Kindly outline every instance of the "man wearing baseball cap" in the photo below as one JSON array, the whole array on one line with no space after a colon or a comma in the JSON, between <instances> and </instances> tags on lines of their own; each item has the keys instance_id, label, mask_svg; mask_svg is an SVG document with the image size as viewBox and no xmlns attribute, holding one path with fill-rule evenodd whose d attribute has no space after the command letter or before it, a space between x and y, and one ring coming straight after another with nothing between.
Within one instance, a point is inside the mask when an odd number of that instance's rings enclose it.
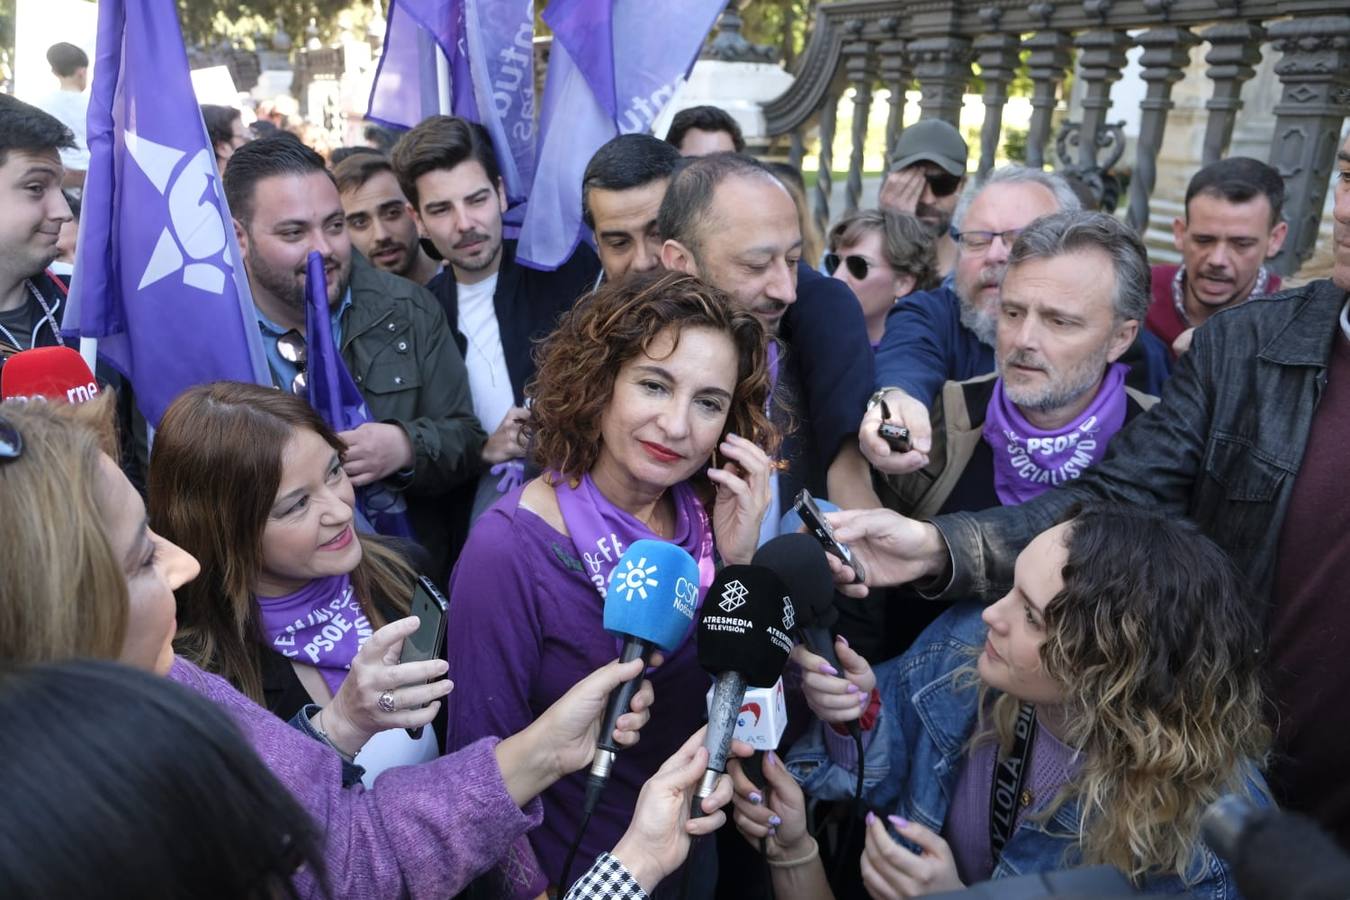
<instances>
[{"instance_id":1,"label":"man wearing baseball cap","mask_svg":"<svg viewBox=\"0 0 1350 900\"><path fill-rule=\"evenodd\" d=\"M939 275L944 278L952 272L956 257L956 243L949 234L952 215L965 182L968 147L954 126L940 119L924 119L904 129L894 148L894 161L879 192L878 205L886 211L913 215L930 228L937 238L936 249Z\"/></svg>"}]
</instances>

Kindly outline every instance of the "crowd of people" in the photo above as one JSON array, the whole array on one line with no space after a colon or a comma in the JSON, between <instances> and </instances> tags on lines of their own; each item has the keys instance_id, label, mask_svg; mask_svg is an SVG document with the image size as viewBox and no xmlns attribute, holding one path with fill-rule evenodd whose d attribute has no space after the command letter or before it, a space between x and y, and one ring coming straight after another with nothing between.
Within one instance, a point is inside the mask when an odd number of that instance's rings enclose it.
<instances>
[{"instance_id":1,"label":"crowd of people","mask_svg":"<svg viewBox=\"0 0 1350 900\"><path fill-rule=\"evenodd\" d=\"M483 127L453 116L430 116L391 146L322 155L288 132L251 136L234 109L203 107L273 383L206 382L181 393L159 422L146 424L111 370L83 403L12 401L0 404L0 745L12 768L0 829L0 882L17 897L92 896L643 898L921 896L1009 876L1110 865L1140 892L1225 899L1241 890L1230 862L1201 838L1201 814L1224 795L1302 812L1350 847L1350 732L1338 702L1350 679L1336 577L1350 555L1350 524L1337 461L1350 430L1350 140L1337 153L1333 277L1284 290L1268 263L1284 240L1282 177L1256 159L1223 158L1193 175L1174 234L1182 265L1152 265L1141 238L1058 173L1012 164L969 176L966 143L949 123L927 119L903 130L876 203L815 232L796 170L749 156L735 119L712 106L679 112L666 137L622 134L593 154L580 185L588 240L551 272L520 262L494 146ZM697 564L699 604L723 566L750 565L764 542L800 527L793 501L805 489L859 565L828 557L840 597L833 655L797 644L785 680L792 716L780 749L759 755L737 740L728 772L700 802L708 680L692 633L650 662L621 662L604 603L622 549L644 539L676 544ZM0 95L0 361L62 343L72 224L71 129L46 111ZM339 431L308 403L307 261L316 250L323 262L332 339L371 420ZM401 662L420 574L450 597L442 658ZM378 487L405 504L412 537L375 534L357 494ZM593 820L586 776L602 737L622 747ZM636 678L642 684L608 736L599 733L610 692ZM57 53L53 70L78 85L88 61Z\"/></svg>"}]
</instances>

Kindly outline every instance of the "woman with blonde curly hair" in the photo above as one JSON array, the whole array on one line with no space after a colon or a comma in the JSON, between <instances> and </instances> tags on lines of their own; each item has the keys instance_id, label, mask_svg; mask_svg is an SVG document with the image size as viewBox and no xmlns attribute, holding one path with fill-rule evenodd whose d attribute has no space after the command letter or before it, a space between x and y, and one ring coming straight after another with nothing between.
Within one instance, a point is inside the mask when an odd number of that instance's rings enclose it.
<instances>
[{"instance_id":1,"label":"woman with blonde curly hair","mask_svg":"<svg viewBox=\"0 0 1350 900\"><path fill-rule=\"evenodd\" d=\"M870 814L861 865L864 884L875 898L899 898L956 889L971 882L1085 865L1111 864L1145 892L1216 898L1235 896L1232 873L1200 839L1199 819L1206 806L1229 791L1269 803L1260 770L1271 742L1259 673L1262 636L1248 593L1229 558L1190 523L1134 507L1092 506L1040 534L1018 557L1012 591L986 609L960 604L934 622L905 654L873 669L841 642L838 650L845 677L825 675L819 658L798 649L808 700L823 724L794 748L787 764L809 795L837 798L851 794L855 756L833 726L861 717L870 741L865 760L869 807L890 812L889 823ZM774 797L767 804L739 774L736 821L747 836L765 839L769 858L804 864L775 869L779 898L822 896L823 874L807 864L814 851L800 811L802 792L781 767L767 766ZM771 814L783 823L770 830Z\"/></svg>"},{"instance_id":2,"label":"woman with blonde curly hair","mask_svg":"<svg viewBox=\"0 0 1350 900\"><path fill-rule=\"evenodd\" d=\"M538 352L537 376L530 387L532 455L545 474L506 494L476 523L452 576L447 656L457 688L449 705L450 747L519 729L597 660L613 658L616 640L603 628L603 590L623 549L640 538L672 541L699 561L702 597L712 579L715 555L729 563L749 563L769 501L770 453L778 439L764 412L767 395L766 333L755 317L736 308L725 294L686 274L650 271L608 284L578 303ZM651 677L663 710L635 748L619 755L604 796L580 846L579 858L587 859L613 844L634 808L641 785L702 721L707 678L700 668L689 637ZM545 821L530 837L540 869L524 896L535 896L560 877L566 851L581 824L585 777L561 781L544 795Z\"/></svg>"}]
</instances>

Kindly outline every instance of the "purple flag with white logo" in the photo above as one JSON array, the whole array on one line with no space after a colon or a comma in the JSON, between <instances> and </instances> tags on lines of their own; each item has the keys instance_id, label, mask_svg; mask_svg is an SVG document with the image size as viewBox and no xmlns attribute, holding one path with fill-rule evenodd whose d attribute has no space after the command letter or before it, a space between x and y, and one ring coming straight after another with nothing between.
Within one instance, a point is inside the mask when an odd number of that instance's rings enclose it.
<instances>
[{"instance_id":1,"label":"purple flag with white logo","mask_svg":"<svg viewBox=\"0 0 1350 900\"><path fill-rule=\"evenodd\" d=\"M187 59L173 0L99 0L95 75L88 111L89 167L83 194L82 227L65 331L98 340L99 355L130 380L141 412L153 426L177 394L193 385L222 379L271 384L253 306L214 157L191 84Z\"/></svg>"},{"instance_id":2,"label":"purple flag with white logo","mask_svg":"<svg viewBox=\"0 0 1350 900\"><path fill-rule=\"evenodd\" d=\"M306 378L309 403L333 430L338 432L352 430L373 420L365 401L342 359L334 341L323 254L312 250L308 255L305 286L306 298ZM376 532L388 536L409 538L413 536L406 515L406 505L403 497L380 482L375 482L356 489L358 507L364 518Z\"/></svg>"},{"instance_id":3,"label":"purple flag with white logo","mask_svg":"<svg viewBox=\"0 0 1350 900\"><path fill-rule=\"evenodd\" d=\"M534 129L533 0L391 0L384 48L372 90L367 116L384 123L409 129L427 116L442 111L426 98L439 97L436 55L427 53L430 47L438 48L449 75L450 113L485 126L492 139L508 198L514 203L524 201L533 177L535 141Z\"/></svg>"},{"instance_id":4,"label":"purple flag with white logo","mask_svg":"<svg viewBox=\"0 0 1350 900\"><path fill-rule=\"evenodd\" d=\"M543 15L555 35L543 99L536 172L521 233L517 258L537 268L555 269L569 258L582 238L581 183L586 164L601 145L621 133L648 132L690 68L727 0L687 0L678 4L655 4L645 0L551 0Z\"/></svg>"}]
</instances>

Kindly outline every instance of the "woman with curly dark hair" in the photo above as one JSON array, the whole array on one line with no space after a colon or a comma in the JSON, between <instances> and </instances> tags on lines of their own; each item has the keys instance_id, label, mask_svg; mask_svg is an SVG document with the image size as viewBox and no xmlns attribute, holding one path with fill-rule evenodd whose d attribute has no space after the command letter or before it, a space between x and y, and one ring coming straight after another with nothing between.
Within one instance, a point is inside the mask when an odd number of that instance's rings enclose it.
<instances>
[{"instance_id":1,"label":"woman with curly dark hair","mask_svg":"<svg viewBox=\"0 0 1350 900\"><path fill-rule=\"evenodd\" d=\"M546 474L505 495L476 523L451 578L448 654L457 691L449 705L451 747L519 729L598 661L615 657L615 638L603 629L603 591L610 572L626 546L641 538L670 541L686 549L699 563L702 596L712 578L715 555L728 563L749 563L770 498L770 458L779 438L764 413L768 389L765 330L753 316L736 308L726 295L691 276L654 271L611 283L577 304L539 351L528 430L534 460ZM662 711L645 731L640 745L620 755L578 855L585 860L613 845L631 815L642 784L702 721L708 679L698 666L691 637L651 677ZM565 779L544 794L545 823L530 836L538 866L530 888L516 895L533 897L559 879L566 850L581 824L585 777Z\"/></svg>"},{"instance_id":2,"label":"woman with curly dark hair","mask_svg":"<svg viewBox=\"0 0 1350 900\"><path fill-rule=\"evenodd\" d=\"M839 646L843 679L819 673L819 658L798 650L807 698L819 718L834 725L860 718L859 696L873 699L861 722L871 739L866 758L868 807L890 813L889 822L869 815L861 875L872 897L897 898L953 890L975 881L1088 865L1113 865L1144 892L1218 899L1236 895L1231 871L1201 840L1199 820L1207 805L1230 791L1270 803L1261 771L1271 737L1260 677L1262 634L1248 592L1230 559L1189 521L1134 507L1086 506L1038 536L1018 557L1012 590L991 606L958 605L934 622L904 655L872 669L846 646ZM751 839L766 838L779 898L828 897L801 810L802 793L780 767L767 766L774 799L755 804L748 782L737 776L737 823ZM839 797L852 793L856 749L829 724L815 729L790 753L788 767L812 796ZM769 833L770 814L783 822Z\"/></svg>"}]
</instances>

